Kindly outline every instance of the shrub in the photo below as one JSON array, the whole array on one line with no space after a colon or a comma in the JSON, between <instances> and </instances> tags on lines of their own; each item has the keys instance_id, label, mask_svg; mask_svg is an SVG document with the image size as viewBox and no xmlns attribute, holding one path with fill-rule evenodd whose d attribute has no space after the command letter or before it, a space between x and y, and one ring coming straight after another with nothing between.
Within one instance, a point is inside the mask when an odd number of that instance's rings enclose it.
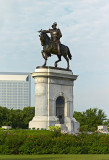
<instances>
[{"instance_id":1,"label":"shrub","mask_svg":"<svg viewBox=\"0 0 109 160\"><path fill-rule=\"evenodd\" d=\"M61 134L61 128L58 126L49 126L49 130L53 132L54 137L59 137Z\"/></svg>"},{"instance_id":2,"label":"shrub","mask_svg":"<svg viewBox=\"0 0 109 160\"><path fill-rule=\"evenodd\" d=\"M109 135L94 133L90 135L86 133L79 134L78 136L69 134L62 134L61 132L45 130L10 130L6 131L1 130L0 133L0 154L105 154L109 153Z\"/></svg>"},{"instance_id":3,"label":"shrub","mask_svg":"<svg viewBox=\"0 0 109 160\"><path fill-rule=\"evenodd\" d=\"M31 135L29 135L26 139L25 143L20 147L20 153L27 154L34 154L32 153L41 154L50 153L49 151L51 147L50 148L51 142L50 144L51 138L49 136L39 135L35 136Z\"/></svg>"},{"instance_id":4,"label":"shrub","mask_svg":"<svg viewBox=\"0 0 109 160\"><path fill-rule=\"evenodd\" d=\"M51 131L55 131L60 132L61 130L62 129L58 126L49 126L49 130Z\"/></svg>"}]
</instances>

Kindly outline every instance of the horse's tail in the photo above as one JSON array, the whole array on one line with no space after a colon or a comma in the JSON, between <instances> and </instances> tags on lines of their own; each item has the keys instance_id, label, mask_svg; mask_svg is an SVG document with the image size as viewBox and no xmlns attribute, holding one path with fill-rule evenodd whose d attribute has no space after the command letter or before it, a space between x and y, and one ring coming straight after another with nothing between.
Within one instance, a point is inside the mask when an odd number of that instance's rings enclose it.
<instances>
[{"instance_id":1,"label":"horse's tail","mask_svg":"<svg viewBox=\"0 0 109 160\"><path fill-rule=\"evenodd\" d=\"M72 57L72 56L68 47L68 56L71 61Z\"/></svg>"}]
</instances>

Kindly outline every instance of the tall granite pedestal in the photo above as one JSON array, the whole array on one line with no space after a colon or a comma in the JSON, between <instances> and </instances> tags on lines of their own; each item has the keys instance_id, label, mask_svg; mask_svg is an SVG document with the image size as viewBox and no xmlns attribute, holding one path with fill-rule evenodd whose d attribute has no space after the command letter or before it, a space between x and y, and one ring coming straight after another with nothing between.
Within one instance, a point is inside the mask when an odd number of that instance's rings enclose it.
<instances>
[{"instance_id":1,"label":"tall granite pedestal","mask_svg":"<svg viewBox=\"0 0 109 160\"><path fill-rule=\"evenodd\" d=\"M73 75L72 71L68 70L51 67L47 67L43 68L44 67L39 67L31 74L35 81L35 117L29 123L29 128L35 128L35 129L39 128L39 129L43 128L48 129L50 125L51 126L60 126L62 130L64 130L70 132L77 132L79 127L79 123L77 122L73 116L73 88L74 82L77 78L77 75Z\"/></svg>"}]
</instances>

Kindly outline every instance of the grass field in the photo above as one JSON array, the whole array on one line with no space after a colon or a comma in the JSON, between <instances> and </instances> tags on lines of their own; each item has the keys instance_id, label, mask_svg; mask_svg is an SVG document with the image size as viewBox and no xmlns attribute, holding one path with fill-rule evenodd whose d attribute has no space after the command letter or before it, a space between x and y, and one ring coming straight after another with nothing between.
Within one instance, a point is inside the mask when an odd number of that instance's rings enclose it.
<instances>
[{"instance_id":1,"label":"grass field","mask_svg":"<svg viewBox=\"0 0 109 160\"><path fill-rule=\"evenodd\" d=\"M102 155L104 154L89 155L85 154L87 155L0 155L0 160L109 160L109 154Z\"/></svg>"}]
</instances>

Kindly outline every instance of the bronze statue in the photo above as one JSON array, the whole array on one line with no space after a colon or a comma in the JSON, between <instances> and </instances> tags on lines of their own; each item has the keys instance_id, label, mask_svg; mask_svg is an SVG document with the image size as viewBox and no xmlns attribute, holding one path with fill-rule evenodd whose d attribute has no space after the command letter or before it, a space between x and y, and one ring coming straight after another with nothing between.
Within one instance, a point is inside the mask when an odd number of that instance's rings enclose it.
<instances>
[{"instance_id":1,"label":"bronze statue","mask_svg":"<svg viewBox=\"0 0 109 160\"><path fill-rule=\"evenodd\" d=\"M43 30L37 31L41 34L39 35L40 37L42 47L43 45L42 55L45 60L44 64L42 65L45 66L46 66L46 62L48 57L52 55L50 54L54 54L57 55L58 59L55 63L55 67L57 67L57 64L60 60L61 62L61 56L62 56L66 59L67 63L67 69L69 69L69 58L71 61L72 57L72 56L68 47L60 43L60 38L62 37L62 33L61 33L60 29L56 28L57 27L57 23L55 22L54 24L53 22L52 29L47 30ZM51 37L51 39L47 34L45 33L50 33Z\"/></svg>"}]
</instances>

